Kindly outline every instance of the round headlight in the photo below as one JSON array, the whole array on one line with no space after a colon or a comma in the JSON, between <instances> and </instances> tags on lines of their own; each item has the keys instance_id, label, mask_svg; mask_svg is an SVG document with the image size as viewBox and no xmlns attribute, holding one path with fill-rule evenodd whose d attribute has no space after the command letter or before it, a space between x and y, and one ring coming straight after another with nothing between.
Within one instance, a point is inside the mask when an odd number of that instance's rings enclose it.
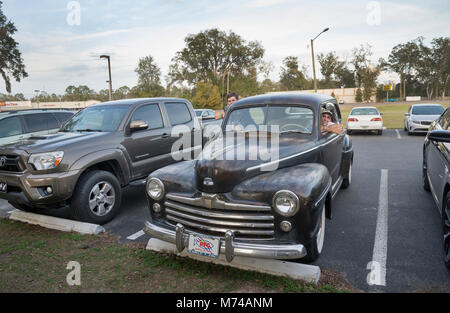
<instances>
[{"instance_id":1,"label":"round headlight","mask_svg":"<svg viewBox=\"0 0 450 313\"><path fill-rule=\"evenodd\" d=\"M156 178L152 178L147 181L146 189L149 196L154 200L161 200L164 196L164 185L161 180L160 180Z\"/></svg>"},{"instance_id":2,"label":"round headlight","mask_svg":"<svg viewBox=\"0 0 450 313\"><path fill-rule=\"evenodd\" d=\"M273 199L273 206L277 213L283 216L287 217L291 217L295 215L299 210L299 199L296 194L290 191L285 191L283 190L276 193Z\"/></svg>"}]
</instances>

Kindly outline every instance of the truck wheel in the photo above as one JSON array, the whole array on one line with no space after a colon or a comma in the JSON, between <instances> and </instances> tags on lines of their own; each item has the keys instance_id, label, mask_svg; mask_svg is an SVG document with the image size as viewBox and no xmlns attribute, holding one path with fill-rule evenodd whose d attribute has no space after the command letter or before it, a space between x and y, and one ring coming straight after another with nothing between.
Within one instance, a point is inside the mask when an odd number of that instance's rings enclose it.
<instances>
[{"instance_id":1,"label":"truck wheel","mask_svg":"<svg viewBox=\"0 0 450 313\"><path fill-rule=\"evenodd\" d=\"M321 226L318 232L311 242L311 243L306 245L307 255L303 258L300 260L303 262L309 263L313 262L318 259L322 251L324 242L325 234L325 220L326 222L325 203L322 208L322 212L320 222Z\"/></svg>"},{"instance_id":2,"label":"truck wheel","mask_svg":"<svg viewBox=\"0 0 450 313\"><path fill-rule=\"evenodd\" d=\"M104 171L91 171L84 174L77 183L70 206L75 218L81 221L103 225L113 219L118 212L121 204L121 188L118 179L111 173Z\"/></svg>"},{"instance_id":3,"label":"truck wheel","mask_svg":"<svg viewBox=\"0 0 450 313\"><path fill-rule=\"evenodd\" d=\"M347 177L344 177L341 187L342 189L346 189L350 186L352 179L352 164L350 161L349 169L347 175Z\"/></svg>"}]
</instances>

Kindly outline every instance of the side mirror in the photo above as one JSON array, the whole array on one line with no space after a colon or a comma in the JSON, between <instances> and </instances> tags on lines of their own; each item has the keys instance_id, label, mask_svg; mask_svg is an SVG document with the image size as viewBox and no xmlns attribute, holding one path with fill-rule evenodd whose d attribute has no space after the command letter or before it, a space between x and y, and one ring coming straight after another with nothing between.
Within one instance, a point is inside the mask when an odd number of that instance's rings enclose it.
<instances>
[{"instance_id":1,"label":"side mirror","mask_svg":"<svg viewBox=\"0 0 450 313\"><path fill-rule=\"evenodd\" d=\"M404 116L406 116L406 117L411 115L409 113L405 113Z\"/></svg>"},{"instance_id":2,"label":"side mirror","mask_svg":"<svg viewBox=\"0 0 450 313\"><path fill-rule=\"evenodd\" d=\"M433 130L435 131L431 131L428 135L428 139L432 141L439 142L445 142L450 143L450 131L442 130Z\"/></svg>"},{"instance_id":3,"label":"side mirror","mask_svg":"<svg viewBox=\"0 0 450 313\"><path fill-rule=\"evenodd\" d=\"M137 121L135 121L131 122L130 127L131 132L133 132L148 129L148 125L145 121L139 120Z\"/></svg>"},{"instance_id":4,"label":"side mirror","mask_svg":"<svg viewBox=\"0 0 450 313\"><path fill-rule=\"evenodd\" d=\"M383 116L383 113L380 112L379 114L381 115L379 116Z\"/></svg>"}]
</instances>

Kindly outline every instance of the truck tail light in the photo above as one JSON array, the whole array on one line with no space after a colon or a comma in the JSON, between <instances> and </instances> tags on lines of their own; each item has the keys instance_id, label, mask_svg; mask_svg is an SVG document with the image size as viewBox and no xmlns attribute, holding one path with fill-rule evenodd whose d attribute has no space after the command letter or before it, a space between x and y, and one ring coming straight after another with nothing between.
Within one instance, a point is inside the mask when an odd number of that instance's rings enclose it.
<instances>
[{"instance_id":1,"label":"truck tail light","mask_svg":"<svg viewBox=\"0 0 450 313\"><path fill-rule=\"evenodd\" d=\"M380 122L383 120L379 117L375 117L377 118L372 118L371 121L374 122Z\"/></svg>"},{"instance_id":2,"label":"truck tail light","mask_svg":"<svg viewBox=\"0 0 450 313\"><path fill-rule=\"evenodd\" d=\"M356 118L350 118L349 117L348 122L358 122L358 119Z\"/></svg>"}]
</instances>

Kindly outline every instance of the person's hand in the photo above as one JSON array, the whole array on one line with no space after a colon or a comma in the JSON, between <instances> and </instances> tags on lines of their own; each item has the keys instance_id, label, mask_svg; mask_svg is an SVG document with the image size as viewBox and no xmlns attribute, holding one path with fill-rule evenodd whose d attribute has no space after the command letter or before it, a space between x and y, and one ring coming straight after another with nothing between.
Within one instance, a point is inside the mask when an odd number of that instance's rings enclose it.
<instances>
[{"instance_id":1,"label":"person's hand","mask_svg":"<svg viewBox=\"0 0 450 313\"><path fill-rule=\"evenodd\" d=\"M322 127L322 131L330 132L338 134L341 134L343 132L343 128L342 124L335 124L328 126L324 126Z\"/></svg>"}]
</instances>

